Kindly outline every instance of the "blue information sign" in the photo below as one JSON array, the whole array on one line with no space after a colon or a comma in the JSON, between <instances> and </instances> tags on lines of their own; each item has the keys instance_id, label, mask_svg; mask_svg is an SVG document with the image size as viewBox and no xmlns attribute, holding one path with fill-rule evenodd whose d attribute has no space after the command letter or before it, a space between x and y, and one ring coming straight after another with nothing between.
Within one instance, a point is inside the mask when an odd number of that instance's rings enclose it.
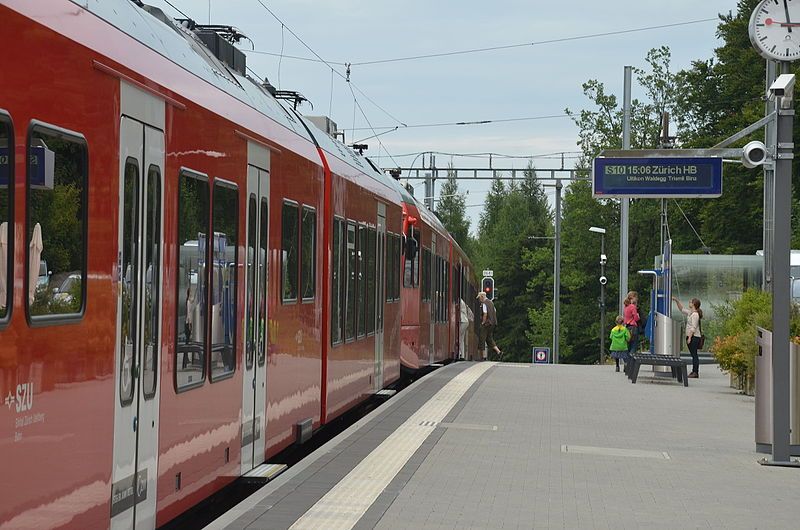
<instances>
[{"instance_id":1,"label":"blue information sign","mask_svg":"<svg viewBox=\"0 0 800 530\"><path fill-rule=\"evenodd\" d=\"M550 349L547 347L534 347L532 354L532 360L534 364L548 364L550 356Z\"/></svg>"},{"instance_id":2,"label":"blue information sign","mask_svg":"<svg viewBox=\"0 0 800 530\"><path fill-rule=\"evenodd\" d=\"M709 157L693 158L613 158L599 157L594 159L593 178L593 193L596 198L636 197L643 198L710 198L722 196L722 159Z\"/></svg>"}]
</instances>

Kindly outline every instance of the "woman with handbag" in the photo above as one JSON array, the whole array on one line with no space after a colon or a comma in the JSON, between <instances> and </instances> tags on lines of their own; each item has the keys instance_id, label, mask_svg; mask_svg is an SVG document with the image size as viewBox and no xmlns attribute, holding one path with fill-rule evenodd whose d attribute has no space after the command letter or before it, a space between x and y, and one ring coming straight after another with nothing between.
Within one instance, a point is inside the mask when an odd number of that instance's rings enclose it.
<instances>
[{"instance_id":1,"label":"woman with handbag","mask_svg":"<svg viewBox=\"0 0 800 530\"><path fill-rule=\"evenodd\" d=\"M703 346L704 338L701 324L703 313L700 308L701 304L700 300L696 298L692 298L689 304L689 308L685 309L683 305L677 298L673 297L678 309L687 316L686 333L687 346L692 357L692 361L693 367L692 372L687 376L690 378L699 378L699 361L698 350Z\"/></svg>"}]
</instances>

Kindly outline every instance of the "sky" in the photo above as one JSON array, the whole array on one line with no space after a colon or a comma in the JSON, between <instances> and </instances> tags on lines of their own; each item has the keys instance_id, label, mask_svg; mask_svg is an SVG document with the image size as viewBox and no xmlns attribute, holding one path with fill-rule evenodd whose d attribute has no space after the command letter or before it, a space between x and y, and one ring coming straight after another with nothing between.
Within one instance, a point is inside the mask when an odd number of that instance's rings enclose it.
<instances>
[{"instance_id":1,"label":"sky","mask_svg":"<svg viewBox=\"0 0 800 530\"><path fill-rule=\"evenodd\" d=\"M253 42L242 41L240 47L247 55L248 67L280 89L299 91L312 102L299 108L305 115L327 115L344 131L347 144L399 126L398 130L362 142L370 145L366 154L382 167L421 167L420 152L465 153L498 153L533 158L537 169L561 166L561 155L540 156L565 152L565 165L570 168L577 154L577 129L569 118L558 117L467 126L407 127L403 126L563 115L566 108L576 111L589 107L580 85L595 78L622 99L624 65L644 67L647 50L664 45L672 50L672 70L688 68L694 60L708 60L721 43L716 37L717 15L736 10L736 0L673 0L658 2L651 0L577 0L554 2L535 0L440 0L366 1L342 0L169 0L146 0L172 16L182 17L176 8L199 23L234 25ZM570 38L612 32L624 33L467 54L373 64L357 64L396 58ZM461 188L468 191L467 206L473 234L491 181L460 182ZM451 163L460 167L488 167L488 158L447 156L436 155L437 168ZM525 168L529 159L494 160L494 167ZM643 31L629 30L715 18L714 20ZM412 181L419 199L424 196L422 182ZM351 63L349 85L343 63ZM322 63L295 35L329 64ZM642 95L634 82L633 97ZM310 62L289 57L313 58Z\"/></svg>"}]
</instances>

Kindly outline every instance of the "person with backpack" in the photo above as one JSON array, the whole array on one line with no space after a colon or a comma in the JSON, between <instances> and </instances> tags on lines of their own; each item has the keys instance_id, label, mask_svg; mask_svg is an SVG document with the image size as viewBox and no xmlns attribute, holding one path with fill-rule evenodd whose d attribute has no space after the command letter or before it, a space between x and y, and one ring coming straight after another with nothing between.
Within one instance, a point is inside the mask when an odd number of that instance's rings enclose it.
<instances>
[{"instance_id":1,"label":"person with backpack","mask_svg":"<svg viewBox=\"0 0 800 530\"><path fill-rule=\"evenodd\" d=\"M611 354L615 361L616 365L616 372L620 372L620 359L627 359L629 344L630 339L631 341L631 333L625 325L623 316L616 316L616 326L612 329L610 334L611 344L610 348Z\"/></svg>"},{"instance_id":2,"label":"person with backpack","mask_svg":"<svg viewBox=\"0 0 800 530\"><path fill-rule=\"evenodd\" d=\"M683 314L687 316L686 331L686 340L689 351L692 357L692 363L693 367L692 372L687 376L690 378L699 378L699 361L698 350L703 347L705 338L702 332L702 323L703 313L700 308L701 304L700 300L696 298L692 298L687 309L683 305L676 297L672 297L678 308Z\"/></svg>"}]
</instances>

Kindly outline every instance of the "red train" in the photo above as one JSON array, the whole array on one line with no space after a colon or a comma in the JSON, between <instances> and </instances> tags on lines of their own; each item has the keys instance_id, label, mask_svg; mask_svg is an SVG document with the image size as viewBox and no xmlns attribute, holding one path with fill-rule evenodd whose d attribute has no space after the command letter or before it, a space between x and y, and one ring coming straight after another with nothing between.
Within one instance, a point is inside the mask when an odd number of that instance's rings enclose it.
<instances>
[{"instance_id":1,"label":"red train","mask_svg":"<svg viewBox=\"0 0 800 530\"><path fill-rule=\"evenodd\" d=\"M4 50L0 60L0 470L0 528L101 527L153 527L164 523L399 378L402 372L452 358L462 346L477 347L474 335L459 339L459 305L475 300L475 276L468 259L434 215L421 206L395 181L313 126L259 82L246 76L241 55L213 30L174 22L157 9L127 0L0 0Z\"/></svg>"}]
</instances>

